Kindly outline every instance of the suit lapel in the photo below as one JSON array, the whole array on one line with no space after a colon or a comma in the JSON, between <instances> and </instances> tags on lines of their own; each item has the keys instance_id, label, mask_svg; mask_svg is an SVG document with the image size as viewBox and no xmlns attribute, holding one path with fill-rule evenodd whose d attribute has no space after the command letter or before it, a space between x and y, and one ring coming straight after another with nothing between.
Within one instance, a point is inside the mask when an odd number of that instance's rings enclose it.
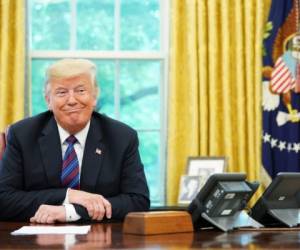
<instances>
[{"instance_id":1,"label":"suit lapel","mask_svg":"<svg viewBox=\"0 0 300 250\"><path fill-rule=\"evenodd\" d=\"M86 141L83 158L81 172L81 176L80 183L81 189L94 193L97 180L102 166L105 149L105 146L102 140L102 130L101 128L93 116L92 117L91 122L89 130Z\"/></svg>"},{"instance_id":2,"label":"suit lapel","mask_svg":"<svg viewBox=\"0 0 300 250\"><path fill-rule=\"evenodd\" d=\"M44 168L50 185L54 187L60 187L61 183L60 179L62 164L62 154L59 135L57 125L53 116L47 124L42 132L42 136L39 139L39 144L42 156L42 159L44 164Z\"/></svg>"}]
</instances>

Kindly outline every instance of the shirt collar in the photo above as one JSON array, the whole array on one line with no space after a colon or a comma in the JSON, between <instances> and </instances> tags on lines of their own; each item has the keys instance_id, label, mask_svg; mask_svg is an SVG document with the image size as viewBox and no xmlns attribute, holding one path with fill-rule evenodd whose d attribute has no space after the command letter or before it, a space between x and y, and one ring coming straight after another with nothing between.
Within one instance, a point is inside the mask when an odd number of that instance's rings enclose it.
<instances>
[{"instance_id":1,"label":"shirt collar","mask_svg":"<svg viewBox=\"0 0 300 250\"><path fill-rule=\"evenodd\" d=\"M74 135L81 146L84 146L86 141L86 140L90 125L90 120L83 129ZM66 139L70 136L70 133L65 130L57 123L59 135L60 137L61 146L62 145L64 144Z\"/></svg>"}]
</instances>

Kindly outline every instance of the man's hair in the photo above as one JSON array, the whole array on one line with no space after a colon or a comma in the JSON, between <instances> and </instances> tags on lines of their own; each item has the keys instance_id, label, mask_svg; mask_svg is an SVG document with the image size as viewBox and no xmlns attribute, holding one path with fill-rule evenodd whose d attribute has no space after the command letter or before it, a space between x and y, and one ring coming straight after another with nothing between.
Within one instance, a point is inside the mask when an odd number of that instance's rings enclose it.
<instances>
[{"instance_id":1,"label":"man's hair","mask_svg":"<svg viewBox=\"0 0 300 250\"><path fill-rule=\"evenodd\" d=\"M98 91L96 79L96 66L94 63L89 60L85 59L64 59L57 61L48 67L47 71L46 72L46 79L44 89L46 95L47 91L49 80L55 78L67 78L80 75L83 74L89 74L91 77L91 79L96 91Z\"/></svg>"}]
</instances>

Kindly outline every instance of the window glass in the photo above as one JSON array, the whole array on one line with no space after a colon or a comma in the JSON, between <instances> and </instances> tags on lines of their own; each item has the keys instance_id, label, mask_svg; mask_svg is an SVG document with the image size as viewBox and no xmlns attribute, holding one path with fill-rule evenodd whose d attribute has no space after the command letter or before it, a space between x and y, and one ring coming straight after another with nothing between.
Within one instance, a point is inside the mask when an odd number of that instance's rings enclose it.
<instances>
[{"instance_id":1,"label":"window glass","mask_svg":"<svg viewBox=\"0 0 300 250\"><path fill-rule=\"evenodd\" d=\"M121 44L120 46L121 50L128 50L151 51L160 49L160 23L159 0L121 0L121 24L120 31L121 39L120 37Z\"/></svg>"},{"instance_id":2,"label":"window glass","mask_svg":"<svg viewBox=\"0 0 300 250\"><path fill-rule=\"evenodd\" d=\"M32 72L31 77L31 94L32 98L31 105L31 111L33 115L36 114L43 112L47 110L48 110L47 107L44 96L44 95L45 73L47 68L54 60L49 60L35 59L31 61Z\"/></svg>"},{"instance_id":3,"label":"window glass","mask_svg":"<svg viewBox=\"0 0 300 250\"><path fill-rule=\"evenodd\" d=\"M120 75L121 101L120 99L121 107L121 120L137 129L159 129L160 125L159 124L160 116L159 112L160 108L159 94L160 78L160 61L134 61L122 61L120 65Z\"/></svg>"},{"instance_id":4,"label":"window glass","mask_svg":"<svg viewBox=\"0 0 300 250\"><path fill-rule=\"evenodd\" d=\"M114 92L115 74L115 61L113 60L94 60L95 65L96 63L97 69L97 73L96 77L99 90L98 100L96 110L102 113L111 117L115 118Z\"/></svg>"},{"instance_id":5,"label":"window glass","mask_svg":"<svg viewBox=\"0 0 300 250\"><path fill-rule=\"evenodd\" d=\"M159 147L160 138L160 134L157 130L157 132L139 132L140 150L141 158L144 165L145 172L150 191L151 205L158 205L163 200L163 196L162 187L161 183L163 183L163 177L161 174L159 155L160 148Z\"/></svg>"},{"instance_id":6,"label":"window glass","mask_svg":"<svg viewBox=\"0 0 300 250\"><path fill-rule=\"evenodd\" d=\"M64 50L69 49L70 43L70 4L69 0L46 1L40 0L31 0L30 3L31 19L30 17L31 43L31 49L36 50Z\"/></svg>"},{"instance_id":7,"label":"window glass","mask_svg":"<svg viewBox=\"0 0 300 250\"><path fill-rule=\"evenodd\" d=\"M79 22L77 26L77 49L84 50L113 50L114 48L114 1L110 0L77 0L77 22Z\"/></svg>"}]
</instances>

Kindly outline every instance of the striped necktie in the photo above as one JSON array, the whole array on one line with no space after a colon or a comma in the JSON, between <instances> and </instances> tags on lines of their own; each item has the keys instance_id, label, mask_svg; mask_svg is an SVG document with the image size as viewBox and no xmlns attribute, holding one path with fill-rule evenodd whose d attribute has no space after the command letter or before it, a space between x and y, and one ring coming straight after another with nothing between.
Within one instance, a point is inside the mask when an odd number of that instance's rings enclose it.
<instances>
[{"instance_id":1,"label":"striped necktie","mask_svg":"<svg viewBox=\"0 0 300 250\"><path fill-rule=\"evenodd\" d=\"M74 145L77 141L76 137L72 135L71 135L65 140L68 144L68 146L63 159L63 164L61 177L61 181L63 186L75 189L79 189L79 164L77 156L74 147Z\"/></svg>"}]
</instances>

